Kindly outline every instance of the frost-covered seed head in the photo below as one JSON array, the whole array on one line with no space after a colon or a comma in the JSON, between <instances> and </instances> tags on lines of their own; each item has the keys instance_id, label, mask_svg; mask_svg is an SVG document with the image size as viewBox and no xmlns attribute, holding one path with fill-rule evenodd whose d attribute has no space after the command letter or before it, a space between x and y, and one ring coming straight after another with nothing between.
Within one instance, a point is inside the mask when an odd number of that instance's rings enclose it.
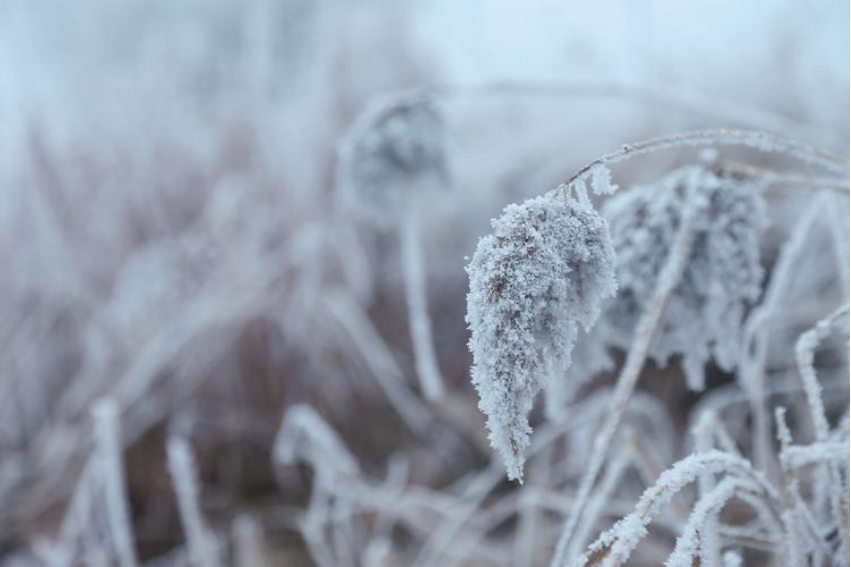
<instances>
[{"instance_id":1,"label":"frost-covered seed head","mask_svg":"<svg viewBox=\"0 0 851 567\"><path fill-rule=\"evenodd\" d=\"M479 407L487 417L490 442L504 459L510 479L522 479L522 471L531 430L527 417L537 393L553 378L562 378L569 365L579 323L589 329L597 318L601 301L615 294L615 258L606 223L590 205L551 194L506 207L501 218L492 221L493 234L481 239L467 271L470 278L467 319L472 334L469 346L474 358L472 380L480 398Z\"/></svg>"},{"instance_id":2,"label":"frost-covered seed head","mask_svg":"<svg viewBox=\"0 0 851 567\"><path fill-rule=\"evenodd\" d=\"M359 118L341 148L340 174L345 198L359 214L378 224L387 224L419 194L425 194L443 184L447 176L446 158L443 139L443 120L441 115L429 100L421 97L397 101L370 109Z\"/></svg>"},{"instance_id":3,"label":"frost-covered seed head","mask_svg":"<svg viewBox=\"0 0 851 567\"><path fill-rule=\"evenodd\" d=\"M687 207L695 207L694 238L681 280L675 289L666 312L664 322L654 341L651 354L658 363L665 364L672 355L681 354L688 383L692 389L702 389L704 385L704 366L711 356L723 370L732 371L737 366L742 322L746 309L759 297L763 271L760 264L759 239L766 222L761 181L730 174L720 170L697 166L679 169L653 185L636 187L620 192L605 204L603 212L610 224L618 261L619 298L605 316L610 338L616 344L625 348L629 345L637 322L653 297L659 273L664 265Z\"/></svg>"}]
</instances>

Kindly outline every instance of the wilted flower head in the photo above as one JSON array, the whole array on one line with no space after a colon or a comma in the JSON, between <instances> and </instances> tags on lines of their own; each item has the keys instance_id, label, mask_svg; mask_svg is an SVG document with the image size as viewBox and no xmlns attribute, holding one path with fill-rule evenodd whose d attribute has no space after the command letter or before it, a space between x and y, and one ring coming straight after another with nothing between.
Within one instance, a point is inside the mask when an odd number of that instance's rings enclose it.
<instances>
[{"instance_id":1,"label":"wilted flower head","mask_svg":"<svg viewBox=\"0 0 851 567\"><path fill-rule=\"evenodd\" d=\"M480 397L479 408L486 414L491 444L503 456L510 479L520 479L531 432L527 417L537 393L553 378L560 379L568 367L580 323L587 329L596 321L601 300L615 294L614 254L606 223L589 204L551 194L506 207L501 217L492 222L493 234L481 239L467 271L470 278L467 319L472 335L469 345L474 358L472 380Z\"/></svg>"},{"instance_id":2,"label":"wilted flower head","mask_svg":"<svg viewBox=\"0 0 851 567\"><path fill-rule=\"evenodd\" d=\"M344 197L355 210L374 222L385 224L418 195L426 194L444 181L447 174L442 117L429 99L422 97L410 98L378 106L364 112L353 127L341 147L340 172Z\"/></svg>"},{"instance_id":3,"label":"wilted flower head","mask_svg":"<svg viewBox=\"0 0 851 567\"><path fill-rule=\"evenodd\" d=\"M665 263L686 210L691 206L694 213L694 239L682 276L671 297L663 323L654 340L650 355L659 363L664 365L672 355L681 354L689 388L702 389L704 385L704 366L711 356L723 370L732 371L737 366L742 322L746 310L759 296L763 271L760 265L759 238L766 223L761 181L702 166L690 166L675 171L656 184L636 187L622 191L605 203L603 213L610 224L618 261L619 297L606 317L610 339L625 348L632 339L632 332L654 294L659 273Z\"/></svg>"}]
</instances>

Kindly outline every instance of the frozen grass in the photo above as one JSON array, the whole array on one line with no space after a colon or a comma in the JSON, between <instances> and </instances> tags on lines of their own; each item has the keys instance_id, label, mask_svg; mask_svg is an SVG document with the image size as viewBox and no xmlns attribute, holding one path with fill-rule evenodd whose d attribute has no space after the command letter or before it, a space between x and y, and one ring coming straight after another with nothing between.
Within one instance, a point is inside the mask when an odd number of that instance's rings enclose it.
<instances>
[{"instance_id":1,"label":"frozen grass","mask_svg":"<svg viewBox=\"0 0 851 567\"><path fill-rule=\"evenodd\" d=\"M72 12L0 7L0 32L22 43L0 53L12 82L0 82L0 95L33 93L25 112L0 111L1 244L7 264L0 276L0 413L0 565L161 567L398 566L748 565L753 567L849 564L848 179L846 133L835 104L831 82L848 92L845 77L797 83L784 71L784 89L753 90L739 77L727 84L678 67L709 94L664 84L657 76L541 81L482 81L422 59L426 44L420 9L257 1L243 12L216 2L184 8L162 2L115 12L85 0ZM594 65L628 53L611 24L594 30ZM33 85L5 54L33 52L43 50ZM807 46L815 32L800 25Z\"/></svg>"}]
</instances>

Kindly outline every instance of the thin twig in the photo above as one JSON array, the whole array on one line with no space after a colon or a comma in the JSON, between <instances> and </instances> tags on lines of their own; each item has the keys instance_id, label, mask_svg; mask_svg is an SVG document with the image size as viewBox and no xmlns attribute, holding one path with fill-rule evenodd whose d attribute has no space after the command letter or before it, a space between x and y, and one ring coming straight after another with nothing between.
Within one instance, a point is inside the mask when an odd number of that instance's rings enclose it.
<instances>
[{"instance_id":1,"label":"thin twig","mask_svg":"<svg viewBox=\"0 0 851 567\"><path fill-rule=\"evenodd\" d=\"M136 567L137 561L133 541L133 534L130 519L129 503L127 498L123 460L123 449L117 403L112 400L102 400L95 405L94 410L96 437L106 491L106 502L110 529L120 567Z\"/></svg>"},{"instance_id":2,"label":"thin twig","mask_svg":"<svg viewBox=\"0 0 851 567\"><path fill-rule=\"evenodd\" d=\"M196 469L191 449L186 440L176 437L172 437L167 442L168 467L173 481L178 503L178 509L185 531L191 564L195 567L218 567L221 563L219 558L215 536L209 529L201 513L199 501L199 489Z\"/></svg>"},{"instance_id":3,"label":"thin twig","mask_svg":"<svg viewBox=\"0 0 851 567\"><path fill-rule=\"evenodd\" d=\"M422 235L420 234L418 212L412 208L400 222L399 230L401 242L402 269L409 315L408 317L417 374L424 396L429 400L438 400L444 395L444 389L434 347L426 294L426 278L424 267L422 244Z\"/></svg>"},{"instance_id":4,"label":"thin twig","mask_svg":"<svg viewBox=\"0 0 851 567\"><path fill-rule=\"evenodd\" d=\"M728 160L720 160L719 165L726 171L764 179L776 183L810 186L821 189L833 191L846 196L849 194L849 185L847 179L832 177L805 176L775 171L763 168Z\"/></svg>"},{"instance_id":5,"label":"thin twig","mask_svg":"<svg viewBox=\"0 0 851 567\"><path fill-rule=\"evenodd\" d=\"M808 145L780 136L766 132L730 129L711 129L677 133L650 139L631 144L624 144L621 148L596 159L581 168L563 184L570 185L579 180L583 180L596 168L604 165L618 163L642 155L660 150L684 147L705 147L734 146L747 147L767 153L778 153L790 156L804 163L815 165L844 178L847 174L848 162L838 157Z\"/></svg>"}]
</instances>

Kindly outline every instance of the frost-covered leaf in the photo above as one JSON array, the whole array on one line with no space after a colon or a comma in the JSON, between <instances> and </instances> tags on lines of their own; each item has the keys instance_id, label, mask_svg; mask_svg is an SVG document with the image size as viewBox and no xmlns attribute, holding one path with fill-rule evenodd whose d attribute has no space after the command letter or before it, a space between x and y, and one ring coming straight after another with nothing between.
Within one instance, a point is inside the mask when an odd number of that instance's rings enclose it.
<instances>
[{"instance_id":1,"label":"frost-covered leaf","mask_svg":"<svg viewBox=\"0 0 851 567\"><path fill-rule=\"evenodd\" d=\"M471 377L480 397L479 407L487 415L491 444L503 456L510 479L521 479L525 453L531 431L527 417L536 394L553 378L562 378L569 366L580 323L589 330L599 314L601 301L615 294L614 255L606 222L588 205L569 198L548 195L507 207L501 217L492 222L494 233L481 239L468 269L470 280L467 319L471 332L470 348L475 360Z\"/></svg>"},{"instance_id":2,"label":"frost-covered leaf","mask_svg":"<svg viewBox=\"0 0 851 567\"><path fill-rule=\"evenodd\" d=\"M608 313L607 322L614 343L625 348L632 339L632 332L655 291L658 275L665 262L686 210L695 207L694 239L684 271L667 308L664 323L652 345L651 354L658 363L665 364L672 355L681 354L689 386L693 389L702 389L704 382L704 366L711 357L723 370L732 371L737 367L741 338L741 324L746 311L758 298L763 275L759 253L759 237L766 223L762 195L762 182L699 166L691 166L677 170L655 184L635 187L620 192L606 203L603 212L610 223L618 258L619 298Z\"/></svg>"}]
</instances>

